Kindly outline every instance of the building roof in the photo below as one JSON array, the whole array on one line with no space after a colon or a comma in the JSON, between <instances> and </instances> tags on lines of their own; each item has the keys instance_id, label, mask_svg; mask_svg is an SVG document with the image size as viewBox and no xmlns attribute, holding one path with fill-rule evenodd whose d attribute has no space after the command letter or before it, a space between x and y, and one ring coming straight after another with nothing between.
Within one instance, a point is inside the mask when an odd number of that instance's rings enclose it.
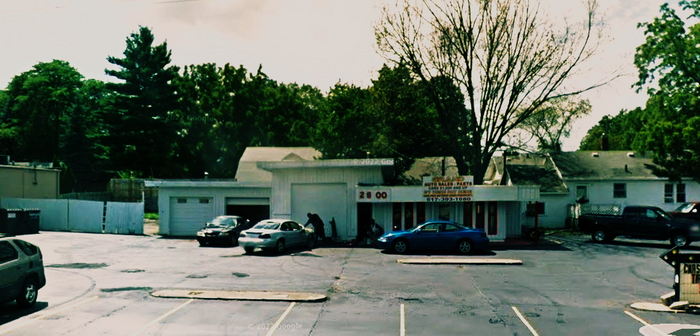
<instances>
[{"instance_id":1,"label":"building roof","mask_svg":"<svg viewBox=\"0 0 700 336\"><path fill-rule=\"evenodd\" d=\"M384 159L379 158L375 159L337 159L327 160L305 161L289 161L267 162L258 162L257 165L260 168L268 171L276 169L303 168L335 168L358 167L374 167L393 166L393 159Z\"/></svg>"},{"instance_id":2,"label":"building roof","mask_svg":"<svg viewBox=\"0 0 700 336\"><path fill-rule=\"evenodd\" d=\"M269 182L273 179L270 172L259 168L257 164L259 162L292 161L297 161L314 160L320 157L322 153L311 147L247 147L241 157L236 174L236 180L243 182Z\"/></svg>"},{"instance_id":3,"label":"building roof","mask_svg":"<svg viewBox=\"0 0 700 336\"><path fill-rule=\"evenodd\" d=\"M490 184L502 184L503 175L506 175L506 184L513 185L540 185L540 192L546 193L551 192L556 193L567 192L567 187L562 178L548 156L537 154L517 154L519 155L507 156L507 161L505 167L507 174L503 173L503 156L493 157L489 168L484 180L490 179Z\"/></svg>"},{"instance_id":4,"label":"building roof","mask_svg":"<svg viewBox=\"0 0 700 336\"><path fill-rule=\"evenodd\" d=\"M556 165L564 179L593 179L598 180L602 179L609 180L642 179L658 179L659 177L654 174L652 169L654 165L651 158L645 157L633 151L578 151L576 152L564 152L551 155L553 161Z\"/></svg>"},{"instance_id":5,"label":"building roof","mask_svg":"<svg viewBox=\"0 0 700 336\"><path fill-rule=\"evenodd\" d=\"M453 157L428 157L424 158L419 158L415 160L410 169L403 173L403 175L407 180L422 181L422 176L459 176L457 165ZM443 166L444 168L444 175L443 172Z\"/></svg>"},{"instance_id":6,"label":"building roof","mask_svg":"<svg viewBox=\"0 0 700 336\"><path fill-rule=\"evenodd\" d=\"M230 180L218 180L202 179L200 180L145 180L144 183L145 187L177 188L191 188L195 187L218 188L234 188L238 187L243 188L270 188L271 186L270 182L242 182Z\"/></svg>"}]
</instances>

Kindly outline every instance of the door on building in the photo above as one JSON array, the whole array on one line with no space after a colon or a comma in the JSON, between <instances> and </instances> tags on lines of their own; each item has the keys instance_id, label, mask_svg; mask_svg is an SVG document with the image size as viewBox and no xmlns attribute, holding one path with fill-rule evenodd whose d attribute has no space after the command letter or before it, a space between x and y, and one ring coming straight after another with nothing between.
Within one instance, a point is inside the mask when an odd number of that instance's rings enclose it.
<instances>
[{"instance_id":1,"label":"door on building","mask_svg":"<svg viewBox=\"0 0 700 336\"><path fill-rule=\"evenodd\" d=\"M334 183L330 184L292 184L291 191L292 215L292 219L305 224L307 220L307 213L315 213L319 215L325 224L325 233L326 237L332 237L333 231L330 221L334 218L336 225L336 235L342 239L346 239L357 236L357 226L347 226L347 188L345 183Z\"/></svg>"},{"instance_id":2,"label":"door on building","mask_svg":"<svg viewBox=\"0 0 700 336\"><path fill-rule=\"evenodd\" d=\"M204 226L206 222L214 217L213 204L213 199L210 197L184 197L172 197L170 200L170 235L177 236L193 236Z\"/></svg>"},{"instance_id":3,"label":"door on building","mask_svg":"<svg viewBox=\"0 0 700 336\"><path fill-rule=\"evenodd\" d=\"M252 223L256 223L261 220L270 218L269 198L226 198L226 210L225 208L226 215L234 215L249 219Z\"/></svg>"},{"instance_id":4,"label":"door on building","mask_svg":"<svg viewBox=\"0 0 700 336\"><path fill-rule=\"evenodd\" d=\"M363 238L367 236L367 231L371 228L370 226L372 222L372 203L357 203L357 226L358 238Z\"/></svg>"}]
</instances>

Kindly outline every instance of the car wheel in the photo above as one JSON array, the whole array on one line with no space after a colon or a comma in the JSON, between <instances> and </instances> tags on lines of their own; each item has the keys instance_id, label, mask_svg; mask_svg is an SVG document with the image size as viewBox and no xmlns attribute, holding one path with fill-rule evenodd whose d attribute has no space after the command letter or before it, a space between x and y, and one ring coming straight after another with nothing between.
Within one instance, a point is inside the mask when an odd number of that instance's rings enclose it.
<instances>
[{"instance_id":1,"label":"car wheel","mask_svg":"<svg viewBox=\"0 0 700 336\"><path fill-rule=\"evenodd\" d=\"M275 251L278 253L283 253L285 250L285 244L284 240L280 239L281 240L278 240L276 244Z\"/></svg>"},{"instance_id":2,"label":"car wheel","mask_svg":"<svg viewBox=\"0 0 700 336\"><path fill-rule=\"evenodd\" d=\"M395 241L392 245L392 250L397 253L402 254L407 252L408 250L408 245L406 241L402 239Z\"/></svg>"},{"instance_id":3,"label":"car wheel","mask_svg":"<svg viewBox=\"0 0 700 336\"><path fill-rule=\"evenodd\" d=\"M591 236L592 240L598 243L607 242L612 240L610 235L606 232L602 230L597 230L593 232Z\"/></svg>"},{"instance_id":4,"label":"car wheel","mask_svg":"<svg viewBox=\"0 0 700 336\"><path fill-rule=\"evenodd\" d=\"M473 248L472 244L469 240L465 239L460 241L459 241L457 245L458 252L462 254L468 254L472 252L472 248Z\"/></svg>"},{"instance_id":5,"label":"car wheel","mask_svg":"<svg viewBox=\"0 0 700 336\"><path fill-rule=\"evenodd\" d=\"M678 246L686 246L690 243L689 242L685 235L681 234L677 234L673 235L670 241L670 242L673 247Z\"/></svg>"},{"instance_id":6,"label":"car wheel","mask_svg":"<svg viewBox=\"0 0 700 336\"><path fill-rule=\"evenodd\" d=\"M28 307L34 305L37 299L38 295L38 286L36 280L32 279L27 279L22 287L22 291L20 295L16 300L17 304L22 307Z\"/></svg>"},{"instance_id":7,"label":"car wheel","mask_svg":"<svg viewBox=\"0 0 700 336\"><path fill-rule=\"evenodd\" d=\"M244 250L246 254L253 254L255 248L253 247L246 246L245 248L244 246Z\"/></svg>"}]
</instances>

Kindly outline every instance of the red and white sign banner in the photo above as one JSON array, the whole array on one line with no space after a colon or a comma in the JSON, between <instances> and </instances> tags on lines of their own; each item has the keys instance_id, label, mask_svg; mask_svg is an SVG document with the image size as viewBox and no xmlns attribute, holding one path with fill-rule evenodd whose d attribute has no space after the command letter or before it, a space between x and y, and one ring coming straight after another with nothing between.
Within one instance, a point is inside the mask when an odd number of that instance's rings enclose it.
<instances>
[{"instance_id":1,"label":"red and white sign banner","mask_svg":"<svg viewBox=\"0 0 700 336\"><path fill-rule=\"evenodd\" d=\"M423 196L426 202L461 202L472 201L473 195L473 189L474 181L473 176L459 176L453 177L431 176L423 177Z\"/></svg>"}]
</instances>

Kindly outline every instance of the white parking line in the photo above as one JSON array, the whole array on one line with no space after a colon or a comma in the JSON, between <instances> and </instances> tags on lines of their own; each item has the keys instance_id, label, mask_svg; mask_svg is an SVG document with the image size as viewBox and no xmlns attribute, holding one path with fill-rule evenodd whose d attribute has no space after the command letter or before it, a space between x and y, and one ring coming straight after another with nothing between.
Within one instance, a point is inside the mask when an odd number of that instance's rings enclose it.
<instances>
[{"instance_id":1,"label":"white parking line","mask_svg":"<svg viewBox=\"0 0 700 336\"><path fill-rule=\"evenodd\" d=\"M94 300L98 298L98 296L94 296L77 301L71 304L60 306L55 309L44 312L39 312L29 315L25 319L18 323L13 325L8 326L4 329L0 329L0 335L6 334L19 328L24 327L36 321L36 320L40 320L50 316L56 315L70 308L73 308L79 305L87 303Z\"/></svg>"},{"instance_id":2,"label":"white parking line","mask_svg":"<svg viewBox=\"0 0 700 336\"><path fill-rule=\"evenodd\" d=\"M624 313L641 323L645 326L649 326L650 324L641 318L632 313L628 311L624 311Z\"/></svg>"},{"instance_id":3,"label":"white parking line","mask_svg":"<svg viewBox=\"0 0 700 336\"><path fill-rule=\"evenodd\" d=\"M534 336L539 336L539 334L537 332L527 320L515 306L512 306L512 308L515 313L519 318L522 321L532 334Z\"/></svg>"},{"instance_id":4,"label":"white parking line","mask_svg":"<svg viewBox=\"0 0 700 336\"><path fill-rule=\"evenodd\" d=\"M194 301L194 299L189 299L189 300L167 312L156 319L150 322L143 327L137 332L134 334L137 335L141 334L148 330L151 326L161 321L176 312L184 307Z\"/></svg>"},{"instance_id":5,"label":"white parking line","mask_svg":"<svg viewBox=\"0 0 700 336\"><path fill-rule=\"evenodd\" d=\"M295 306L296 302L292 302L280 317L270 329L266 335L267 336L271 336L277 329L281 323L286 317L290 312L294 306Z\"/></svg>"},{"instance_id":6,"label":"white parking line","mask_svg":"<svg viewBox=\"0 0 700 336\"><path fill-rule=\"evenodd\" d=\"M405 308L404 304L400 304L400 336L405 336L406 332L405 323Z\"/></svg>"}]
</instances>

